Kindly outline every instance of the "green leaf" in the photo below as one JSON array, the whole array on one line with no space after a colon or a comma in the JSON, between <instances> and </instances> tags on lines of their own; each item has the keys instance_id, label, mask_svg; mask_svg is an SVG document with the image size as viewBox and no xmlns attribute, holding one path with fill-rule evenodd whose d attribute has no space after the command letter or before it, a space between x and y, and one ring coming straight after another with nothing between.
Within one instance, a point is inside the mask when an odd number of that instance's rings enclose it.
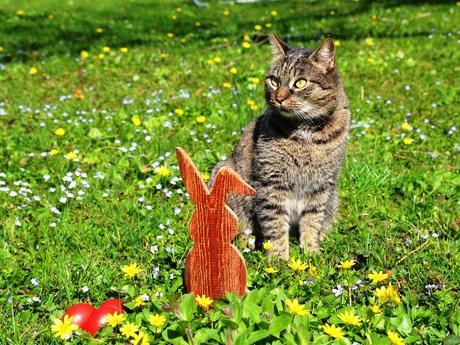
<instances>
[{"instance_id":1,"label":"green leaf","mask_svg":"<svg viewBox=\"0 0 460 345\"><path fill-rule=\"evenodd\" d=\"M263 330L260 330L250 333L249 337L247 339L247 344L253 344L269 336L270 336L270 332L267 330Z\"/></svg>"},{"instance_id":2,"label":"green leaf","mask_svg":"<svg viewBox=\"0 0 460 345\"><path fill-rule=\"evenodd\" d=\"M350 340L347 338L338 338L340 339L335 339L333 343L333 345L350 345L352 344Z\"/></svg>"},{"instance_id":3,"label":"green leaf","mask_svg":"<svg viewBox=\"0 0 460 345\"><path fill-rule=\"evenodd\" d=\"M182 300L179 304L179 309L182 316L183 320L190 321L192 321L193 317L193 315L196 311L197 307L194 300L194 295L192 294L187 294L183 296Z\"/></svg>"},{"instance_id":4,"label":"green leaf","mask_svg":"<svg viewBox=\"0 0 460 345\"><path fill-rule=\"evenodd\" d=\"M329 336L325 335L321 335L317 337L316 337L313 342L312 345L323 345L329 343Z\"/></svg>"},{"instance_id":5,"label":"green leaf","mask_svg":"<svg viewBox=\"0 0 460 345\"><path fill-rule=\"evenodd\" d=\"M298 345L298 344L293 334L289 332L286 332L283 337L286 344L291 345Z\"/></svg>"},{"instance_id":6,"label":"green leaf","mask_svg":"<svg viewBox=\"0 0 460 345\"><path fill-rule=\"evenodd\" d=\"M88 134L88 137L95 140L99 139L103 137L103 133L99 129L94 127L95 128L91 128Z\"/></svg>"},{"instance_id":7,"label":"green leaf","mask_svg":"<svg viewBox=\"0 0 460 345\"><path fill-rule=\"evenodd\" d=\"M215 329L204 328L197 330L194 335L193 339L196 344L203 344L208 343L209 339L210 340L220 341L219 332Z\"/></svg>"},{"instance_id":8,"label":"green leaf","mask_svg":"<svg viewBox=\"0 0 460 345\"><path fill-rule=\"evenodd\" d=\"M391 324L398 329L397 330L405 336L407 336L411 333L412 329L412 324L410 319L408 315L404 312L403 308L401 308L401 312L398 308L397 314L400 314L395 318L391 318L390 320L390 324Z\"/></svg>"},{"instance_id":9,"label":"green leaf","mask_svg":"<svg viewBox=\"0 0 460 345\"><path fill-rule=\"evenodd\" d=\"M252 330L252 328L248 328L238 333L234 339L233 345L248 345L247 339Z\"/></svg>"},{"instance_id":10,"label":"green leaf","mask_svg":"<svg viewBox=\"0 0 460 345\"><path fill-rule=\"evenodd\" d=\"M286 326L291 322L292 317L291 315L287 313L283 313L283 314L274 317L271 322L269 329L270 334L275 335L273 336L279 337L280 332L284 330L285 330Z\"/></svg>"},{"instance_id":11,"label":"green leaf","mask_svg":"<svg viewBox=\"0 0 460 345\"><path fill-rule=\"evenodd\" d=\"M456 345L460 344L460 336L454 335L449 335L451 336L447 336L443 341L443 345Z\"/></svg>"}]
</instances>

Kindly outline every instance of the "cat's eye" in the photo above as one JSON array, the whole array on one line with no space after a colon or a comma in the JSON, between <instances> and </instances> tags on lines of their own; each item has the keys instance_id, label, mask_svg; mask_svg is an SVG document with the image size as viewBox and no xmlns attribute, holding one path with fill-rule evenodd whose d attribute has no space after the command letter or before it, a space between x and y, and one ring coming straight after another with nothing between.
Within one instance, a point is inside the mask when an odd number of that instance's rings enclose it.
<instances>
[{"instance_id":1,"label":"cat's eye","mask_svg":"<svg viewBox=\"0 0 460 345\"><path fill-rule=\"evenodd\" d=\"M274 78L272 77L268 77L270 78L267 78L272 87L277 88L279 85L278 81Z\"/></svg>"},{"instance_id":2,"label":"cat's eye","mask_svg":"<svg viewBox=\"0 0 460 345\"><path fill-rule=\"evenodd\" d=\"M297 79L299 80L295 81L294 86L299 89L305 88L306 87L308 82L306 81L308 80L302 79Z\"/></svg>"}]
</instances>

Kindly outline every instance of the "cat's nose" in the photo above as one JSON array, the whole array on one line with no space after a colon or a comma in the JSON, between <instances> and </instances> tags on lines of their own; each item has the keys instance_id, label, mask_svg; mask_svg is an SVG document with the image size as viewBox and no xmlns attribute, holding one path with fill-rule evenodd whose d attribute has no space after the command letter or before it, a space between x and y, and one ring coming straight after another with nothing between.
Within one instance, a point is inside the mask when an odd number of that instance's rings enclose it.
<instances>
[{"instance_id":1,"label":"cat's nose","mask_svg":"<svg viewBox=\"0 0 460 345\"><path fill-rule=\"evenodd\" d=\"M289 91L283 88L281 88L277 94L275 96L275 101L280 104L282 104L289 96Z\"/></svg>"},{"instance_id":2,"label":"cat's nose","mask_svg":"<svg viewBox=\"0 0 460 345\"><path fill-rule=\"evenodd\" d=\"M284 103L282 102L284 101L288 98L287 97L286 95L276 95L275 97L275 101L280 104Z\"/></svg>"}]
</instances>

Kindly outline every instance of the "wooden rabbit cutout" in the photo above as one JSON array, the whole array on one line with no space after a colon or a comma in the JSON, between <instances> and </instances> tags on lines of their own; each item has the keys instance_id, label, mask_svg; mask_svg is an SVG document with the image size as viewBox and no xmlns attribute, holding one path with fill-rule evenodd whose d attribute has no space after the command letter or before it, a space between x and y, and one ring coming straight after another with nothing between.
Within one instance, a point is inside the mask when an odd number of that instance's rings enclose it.
<instances>
[{"instance_id":1,"label":"wooden rabbit cutout","mask_svg":"<svg viewBox=\"0 0 460 345\"><path fill-rule=\"evenodd\" d=\"M183 181L192 200L196 207L189 224L189 231L194 244L186 259L185 268L185 283L187 291L192 292L196 295L205 295L214 299L224 297L226 292L232 292L241 296L245 294L246 286L246 268L244 260L237 248L230 243L238 233L238 219L231 209L226 205L227 195L230 192L241 195L253 195L257 192L245 182L235 171L228 167L222 167L218 172L211 190L209 191L198 170L186 152L181 148L177 148L176 152Z\"/></svg>"}]
</instances>

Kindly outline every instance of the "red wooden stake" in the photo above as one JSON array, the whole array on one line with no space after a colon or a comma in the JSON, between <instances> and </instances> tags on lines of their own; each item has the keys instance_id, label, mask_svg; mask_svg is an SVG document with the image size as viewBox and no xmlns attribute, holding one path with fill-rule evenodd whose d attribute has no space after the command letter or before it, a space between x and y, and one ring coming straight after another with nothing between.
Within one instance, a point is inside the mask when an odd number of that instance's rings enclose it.
<instances>
[{"instance_id":1,"label":"red wooden stake","mask_svg":"<svg viewBox=\"0 0 460 345\"><path fill-rule=\"evenodd\" d=\"M192 200L196 207L189 225L189 231L194 244L186 259L185 270L185 283L187 291L192 292L196 295L205 295L214 299L224 297L226 292L232 292L241 296L245 294L246 286L246 267L243 257L236 247L231 244L231 240L238 234L238 219L231 209L226 205L227 195L230 192L241 195L253 195L257 192L245 182L235 171L228 167L222 167L218 172L211 190L209 191L199 172L186 152L181 148L175 148L183 181Z\"/></svg>"}]
</instances>

